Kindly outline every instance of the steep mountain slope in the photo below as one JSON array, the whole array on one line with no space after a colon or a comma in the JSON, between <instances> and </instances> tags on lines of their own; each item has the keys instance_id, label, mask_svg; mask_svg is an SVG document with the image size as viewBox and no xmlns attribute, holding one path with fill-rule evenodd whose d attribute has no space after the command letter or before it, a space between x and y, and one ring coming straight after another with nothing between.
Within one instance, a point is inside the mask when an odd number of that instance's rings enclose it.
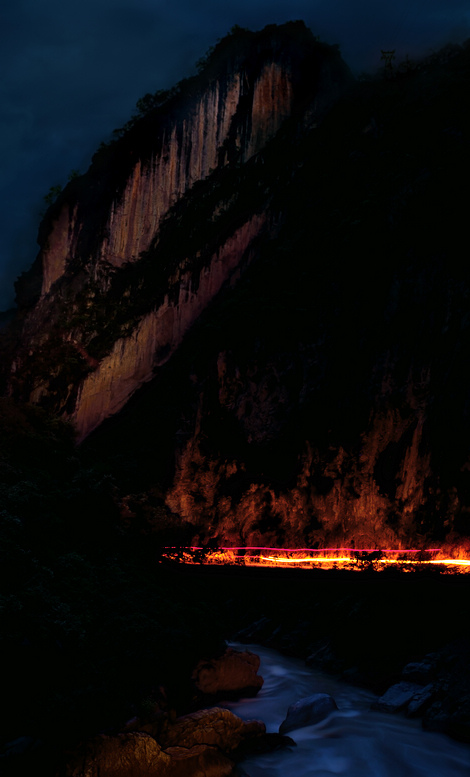
<instances>
[{"instance_id":1,"label":"steep mountain slope","mask_svg":"<svg viewBox=\"0 0 470 777\"><path fill-rule=\"evenodd\" d=\"M81 440L106 417L117 412L141 384L151 378L155 369L168 359L205 306L249 257L252 242L272 224L274 216L269 209L272 191L245 192L248 173L244 172L289 116L321 116L351 78L336 49L318 44L301 22L279 28L269 27L257 35L237 29L211 52L200 75L180 84L139 121L132 122L120 139L98 152L87 175L71 183L49 212L41 228L38 280L42 281L40 295L24 318L20 346L13 364L12 395L47 408L72 420Z\"/></svg>"},{"instance_id":2,"label":"steep mountain slope","mask_svg":"<svg viewBox=\"0 0 470 777\"><path fill-rule=\"evenodd\" d=\"M469 174L469 122L464 102L470 70L470 47L449 47L425 62L407 66L390 78L353 83L336 50L316 43L301 24L229 37L200 78L212 85L198 101L184 90L132 128L113 146L99 154L86 178L70 186L44 223L42 295L26 312L9 391L74 421L81 439L97 428L82 446L93 464L115 474L122 521L128 526L193 541L248 545L402 547L444 544L466 548L470 535L470 419L467 366L470 337L470 273L460 257L466 238L466 184ZM155 181L164 163L172 194L155 196ZM191 151L210 124L210 143L193 156ZM217 103L219 120L210 123L204 112ZM153 147L155 121L166 133ZM226 75L210 79L223 60ZM179 149L183 149L179 174L174 171Z\"/></svg>"}]
</instances>

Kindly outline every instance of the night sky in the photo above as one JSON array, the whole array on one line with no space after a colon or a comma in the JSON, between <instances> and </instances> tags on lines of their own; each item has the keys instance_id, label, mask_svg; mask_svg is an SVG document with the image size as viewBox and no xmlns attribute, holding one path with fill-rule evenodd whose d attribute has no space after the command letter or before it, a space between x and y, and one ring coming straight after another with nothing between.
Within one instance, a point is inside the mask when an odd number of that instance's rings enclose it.
<instances>
[{"instance_id":1,"label":"night sky","mask_svg":"<svg viewBox=\"0 0 470 777\"><path fill-rule=\"evenodd\" d=\"M167 87L195 72L195 62L235 24L257 30L268 24L301 19L327 43L339 43L342 55L354 72L375 71L380 65L380 49L396 49L398 58L424 55L450 41L460 42L470 36L470 8L468 0L257 0L84 0L73 4L63 0L9 0L0 10L1 111L2 157L0 181L0 310L13 305L13 280L33 262L37 252L36 235L44 196L52 185L64 185L71 170L85 171L97 146L130 118L137 99L146 93Z\"/></svg>"}]
</instances>

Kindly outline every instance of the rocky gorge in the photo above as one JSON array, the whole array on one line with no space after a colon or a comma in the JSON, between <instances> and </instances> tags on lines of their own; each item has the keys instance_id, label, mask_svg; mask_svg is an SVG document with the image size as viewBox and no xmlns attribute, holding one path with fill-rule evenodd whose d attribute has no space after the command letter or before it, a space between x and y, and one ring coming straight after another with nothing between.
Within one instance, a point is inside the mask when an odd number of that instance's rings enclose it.
<instances>
[{"instance_id":1,"label":"rocky gorge","mask_svg":"<svg viewBox=\"0 0 470 777\"><path fill-rule=\"evenodd\" d=\"M460 195L465 181L467 121L460 97L468 67L468 46L455 46L386 77L355 82L336 48L317 41L300 22L255 33L237 31L219 43L198 76L179 85L97 152L88 173L70 182L47 213L40 230L41 251L33 267L17 282L19 310L7 336L4 376L5 392L17 401L30 402L73 424L78 441L100 458L118 450L135 462L144 448L140 470L155 462L143 484L129 483L126 504L132 494L149 506L155 493L170 522L186 528L195 545L209 541L234 545L392 547L441 545L464 553L468 543L468 474L466 378L468 277L459 258L465 220Z\"/></svg>"},{"instance_id":2,"label":"rocky gorge","mask_svg":"<svg viewBox=\"0 0 470 777\"><path fill-rule=\"evenodd\" d=\"M354 79L336 47L320 42L300 21L254 33L236 28L210 51L196 74L165 94L146 95L136 115L97 151L86 174L71 180L45 215L39 230L40 255L16 284L18 309L1 333L0 474L2 652L8 672L4 685L1 766L32 770L40 763L68 777L103 773L105 760L114 777L142 774L231 774L239 753L282 745L258 724L246 727L226 712L200 712L201 705L217 703L222 682L224 695L260 689L256 658L240 659L225 653L225 640L234 637L277 648L374 691L385 706L422 715L425 725L468 742L468 575L415 574L286 570L213 569L169 563L164 553L168 546L393 549L438 547L456 558L470 553L470 414L467 367L470 338L470 274L461 258L466 239L466 189L470 127L465 98L470 70L470 46L449 46L420 62L408 62L390 72Z\"/></svg>"}]
</instances>

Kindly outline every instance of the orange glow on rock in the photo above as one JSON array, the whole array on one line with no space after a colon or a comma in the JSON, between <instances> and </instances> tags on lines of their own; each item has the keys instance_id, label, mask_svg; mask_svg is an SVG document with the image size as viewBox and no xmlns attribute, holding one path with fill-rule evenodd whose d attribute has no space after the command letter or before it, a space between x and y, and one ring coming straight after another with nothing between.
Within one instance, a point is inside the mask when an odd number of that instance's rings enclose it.
<instances>
[{"instance_id":1,"label":"orange glow on rock","mask_svg":"<svg viewBox=\"0 0 470 777\"><path fill-rule=\"evenodd\" d=\"M407 549L416 542L434 544L432 533L422 525L422 514L437 507L426 485L431 474L430 458L423 440L424 420L412 396L409 401L411 411L407 416L392 408L372 415L357 447L347 448L331 446L326 454L307 441L297 464L296 482L287 489L274 487L268 478L251 478L248 466L245 461L208 455L200 446L197 435L190 440L179 456L174 482L166 498L168 508L182 520L204 528L204 535L194 535L194 544L202 544L211 540L221 545L272 546L326 545L332 547L375 547ZM263 372L237 377L238 366L229 354L221 353L218 362L219 402L229 412L234 411L246 437L259 442L264 439L256 419L262 418L264 426L287 401L273 369L270 374L274 387L267 397L263 391ZM398 450L392 490L387 491L387 461L391 451ZM442 544L450 545L453 528L452 516L445 514L442 519L448 529ZM240 491L235 494L226 484L241 483ZM240 383L251 386L250 390L239 396ZM245 414L245 403L258 410Z\"/></svg>"}]
</instances>

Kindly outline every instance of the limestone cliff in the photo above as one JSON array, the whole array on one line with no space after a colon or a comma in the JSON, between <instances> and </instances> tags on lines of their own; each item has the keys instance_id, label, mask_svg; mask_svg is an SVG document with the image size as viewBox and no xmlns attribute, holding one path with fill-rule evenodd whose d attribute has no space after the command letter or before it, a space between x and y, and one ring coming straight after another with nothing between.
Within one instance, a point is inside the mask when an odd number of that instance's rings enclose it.
<instances>
[{"instance_id":1,"label":"limestone cliff","mask_svg":"<svg viewBox=\"0 0 470 777\"><path fill-rule=\"evenodd\" d=\"M462 197L470 172L470 126L464 100L470 75L470 46L386 78L353 83L336 49L317 42L300 23L251 34L237 32L218 44L198 76L187 81L98 152L87 175L70 183L41 226L42 293L34 298L35 280L29 276L17 324L21 331L9 374L9 393L72 421L85 450L114 472L123 522L144 523L146 532L171 527L191 542L282 546L426 547L430 543L460 544L470 536L470 414L468 370L470 347L470 273L459 259L466 240L467 206Z\"/></svg>"},{"instance_id":2,"label":"limestone cliff","mask_svg":"<svg viewBox=\"0 0 470 777\"><path fill-rule=\"evenodd\" d=\"M127 460L146 466L149 454L159 460L148 480L152 487L136 493L131 482L122 505L128 520L155 520L159 509L152 501L158 493L188 541L240 546L398 548L470 545L470 417L468 363L470 348L470 273L459 260L461 244L466 240L466 209L460 193L470 172L470 159L464 138L470 136L470 126L461 98L470 70L470 48L458 49L451 65L434 62L391 80L367 82L339 103L318 127L312 126L296 145L277 139L292 155L283 167L267 148L253 168L253 180L274 192L269 209L277 214L277 231L270 222L261 240L251 246L256 256L233 288L226 288L200 318L200 323L135 406L88 444L102 455L110 445L126 451Z\"/></svg>"},{"instance_id":3,"label":"limestone cliff","mask_svg":"<svg viewBox=\"0 0 470 777\"><path fill-rule=\"evenodd\" d=\"M304 430L306 438L294 461L277 447L276 437L283 436L281 420L274 421L274 432L269 404L274 400L272 390L262 403L263 409L252 410L253 415L264 417L266 434L275 436L271 444L290 477L286 479L274 468L264 439L258 438L258 454L263 467L262 473L253 469L253 462L237 458L223 459L205 454L207 432L204 427L181 451L174 483L167 496L167 503L173 512L195 526L200 533L195 539L196 543L215 537L220 545L227 544L252 546L317 547L350 547L367 548L382 547L407 548L420 534L419 517L428 501L431 471L429 450L423 449L423 419L417 422L413 415L406 417L391 409L372 417L357 446L329 445L327 451L319 448L311 431ZM255 403L253 384L250 389L238 370L238 391L241 383ZM383 468L388 468L388 482L384 484Z\"/></svg>"},{"instance_id":4,"label":"limestone cliff","mask_svg":"<svg viewBox=\"0 0 470 777\"><path fill-rule=\"evenodd\" d=\"M21 340L13 362L10 392L18 398L37 403L74 422L81 440L107 417L119 411L141 384L151 379L156 368L168 359L196 319L225 283L233 282L239 269L249 263L251 246L269 223L271 229L280 217L271 208L270 182L252 184L256 159L289 117L297 117L297 134L307 110L319 120L351 79L336 49L318 43L302 23L291 23L279 28L272 25L259 33L236 30L210 52L199 75L180 83L161 101L118 133L118 138L98 151L87 174L71 182L45 217L40 231L42 282L40 298L23 315Z\"/></svg>"},{"instance_id":5,"label":"limestone cliff","mask_svg":"<svg viewBox=\"0 0 470 777\"><path fill-rule=\"evenodd\" d=\"M84 380L80 387L75 410L71 416L81 440L107 417L119 411L140 385L153 377L155 368L165 363L182 341L183 337L207 304L218 292L225 281L230 278L248 249L253 239L261 233L265 219L262 215L255 216L235 232L211 258L210 265L202 270L197 280L197 290L192 290L191 272L183 272L178 279L178 297L172 301L166 293L163 303L155 310L145 316L137 323L130 336L118 339L114 344L111 351Z\"/></svg>"}]
</instances>

